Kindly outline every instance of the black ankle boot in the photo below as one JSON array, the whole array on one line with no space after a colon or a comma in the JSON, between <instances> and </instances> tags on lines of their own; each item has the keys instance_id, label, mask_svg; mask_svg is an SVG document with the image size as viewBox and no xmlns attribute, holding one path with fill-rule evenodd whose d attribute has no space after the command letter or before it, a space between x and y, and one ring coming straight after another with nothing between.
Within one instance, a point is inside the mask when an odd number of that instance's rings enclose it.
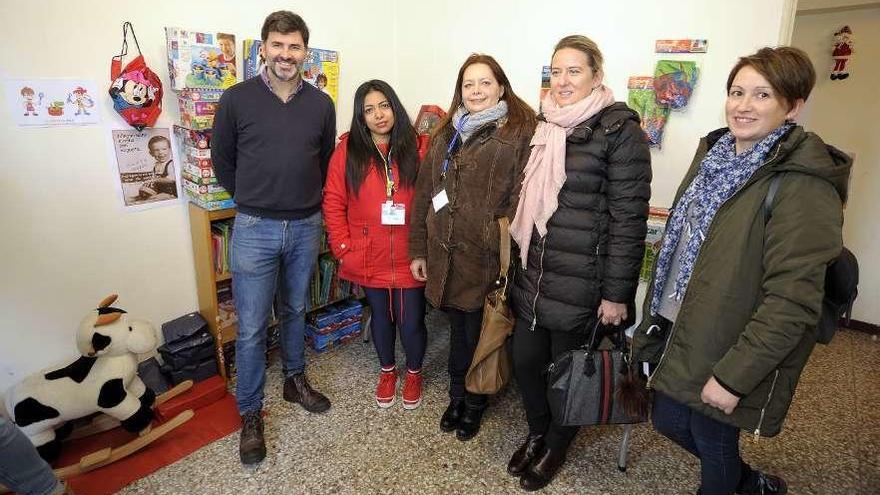
<instances>
[{"instance_id":1,"label":"black ankle boot","mask_svg":"<svg viewBox=\"0 0 880 495\"><path fill-rule=\"evenodd\" d=\"M527 491L534 491L543 488L550 483L564 463L566 458L566 452L563 450L557 450L545 448L541 453L526 470L520 479L520 487Z\"/></svg>"},{"instance_id":2,"label":"black ankle boot","mask_svg":"<svg viewBox=\"0 0 880 495\"><path fill-rule=\"evenodd\" d=\"M521 476L532 462L544 448L544 434L538 434L534 435L530 434L522 445L515 451L510 460L507 467L507 472L513 476Z\"/></svg>"},{"instance_id":3,"label":"black ankle boot","mask_svg":"<svg viewBox=\"0 0 880 495\"><path fill-rule=\"evenodd\" d=\"M742 485L736 492L737 494L750 495L785 495L787 492L787 483L780 477L763 473L754 469Z\"/></svg>"},{"instance_id":4,"label":"black ankle boot","mask_svg":"<svg viewBox=\"0 0 880 495\"><path fill-rule=\"evenodd\" d=\"M440 425L440 429L444 432L450 432L455 430L458 428L464 409L464 398L452 398L441 418Z\"/></svg>"},{"instance_id":5,"label":"black ankle boot","mask_svg":"<svg viewBox=\"0 0 880 495\"><path fill-rule=\"evenodd\" d=\"M474 407L466 404L456 431L456 436L459 440L464 441L470 440L478 433L485 407Z\"/></svg>"}]
</instances>

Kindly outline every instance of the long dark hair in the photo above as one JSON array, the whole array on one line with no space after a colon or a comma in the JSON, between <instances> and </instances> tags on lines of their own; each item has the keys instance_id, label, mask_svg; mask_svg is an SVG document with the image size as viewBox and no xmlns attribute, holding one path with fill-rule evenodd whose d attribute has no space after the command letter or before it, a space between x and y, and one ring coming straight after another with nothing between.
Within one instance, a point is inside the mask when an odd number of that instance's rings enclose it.
<instances>
[{"instance_id":1,"label":"long dark hair","mask_svg":"<svg viewBox=\"0 0 880 495\"><path fill-rule=\"evenodd\" d=\"M395 181L401 186L410 187L414 186L418 170L418 153L417 134L406 111L395 92L389 84L380 80L371 80L364 83L356 90L351 125L347 145L346 177L348 187L356 196L368 172L371 162L381 174L385 173L382 158L373 140L365 120L363 111L365 98L368 93L375 91L382 93L391 105L394 117L394 124L390 133L389 145L391 152L391 158L398 166L399 171Z\"/></svg>"},{"instance_id":2,"label":"long dark hair","mask_svg":"<svg viewBox=\"0 0 880 495\"><path fill-rule=\"evenodd\" d=\"M508 78L498 62L490 55L473 53L465 60L458 73L453 99L446 116L435 126L434 137L437 137L446 132L447 127L451 125L456 111L462 104L462 92L461 87L465 70L470 66L476 64L484 64L489 67L498 83L503 89L503 93L500 99L506 102L508 106L507 122L499 131L501 135L508 136L520 134L532 134L536 126L536 118L534 110L514 93Z\"/></svg>"}]
</instances>

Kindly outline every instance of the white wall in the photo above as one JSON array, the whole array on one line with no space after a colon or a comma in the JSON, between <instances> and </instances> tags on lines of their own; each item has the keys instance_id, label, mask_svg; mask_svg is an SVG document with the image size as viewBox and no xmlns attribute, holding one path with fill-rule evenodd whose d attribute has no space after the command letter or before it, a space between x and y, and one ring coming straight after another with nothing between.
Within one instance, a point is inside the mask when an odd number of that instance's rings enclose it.
<instances>
[{"instance_id":1,"label":"white wall","mask_svg":"<svg viewBox=\"0 0 880 495\"><path fill-rule=\"evenodd\" d=\"M778 41L787 0L744 0L736 3L681 0L661 5L650 0L605 2L559 1L486 1L409 2L404 0L313 2L296 3L255 0L244 9L239 2L215 0L209 3L155 0L145 9L133 9L125 2L66 2L59 0L0 3L0 77L81 77L107 85L109 60L119 49L122 21L133 21L147 60L165 81L164 25L235 33L240 39L257 36L266 13L283 7L301 13L312 30L311 45L341 51L339 131L347 131L352 94L359 83L375 76L394 84L413 116L424 102L448 107L458 66L469 53L480 50L498 57L519 95L535 105L542 65L548 63L553 44L563 35L579 32L593 37L605 52L607 80L619 99L626 100L626 77L653 73L653 41L658 38L708 37L710 53L693 58L701 60L703 74L687 112L671 116L662 151L654 153L654 205L668 205L701 135L721 125L726 74L737 57ZM107 107L101 127L50 129L18 129L11 124L1 99L0 149L4 150L2 164L0 281L0 392L22 375L73 354L73 333L80 318L110 291L120 293L119 306L159 323L197 308L187 213L183 204L139 213L121 213L107 156L106 129L125 127ZM159 126L171 126L177 118L173 94L168 93Z\"/></svg>"},{"instance_id":2,"label":"white wall","mask_svg":"<svg viewBox=\"0 0 880 495\"><path fill-rule=\"evenodd\" d=\"M415 111L420 104L433 103L446 109L451 99L458 67L471 52L483 52L494 56L505 70L516 92L536 108L542 65L549 65L553 45L567 34L585 34L596 41L605 56L606 81L618 100L627 100L626 82L630 75L652 75L655 63L662 55L653 53L655 39L674 38L708 38L708 53L689 57L701 62L703 73L686 111L670 116L663 141L663 150L653 153L654 182L652 204L668 206L701 136L723 124L723 103L728 72L739 56L752 53L759 47L778 44L784 1L747 0L735 2L708 2L700 0L680 0L672 2L621 0L610 2L585 2L577 0L481 2L451 0L443 2L400 2L398 32L399 92L405 104Z\"/></svg>"},{"instance_id":3,"label":"white wall","mask_svg":"<svg viewBox=\"0 0 880 495\"><path fill-rule=\"evenodd\" d=\"M811 15L797 14L792 44L808 52L817 70L818 82L807 103L804 126L821 136L827 142L856 156L850 181L849 200L845 213L844 242L860 260L860 296L854 309L853 318L880 325L880 307L876 304L880 293L880 264L876 259L876 253L880 252L880 235L877 218L877 195L880 190L880 124L877 117L880 106L877 101L876 88L880 74L880 7ZM851 76L843 81L830 81L829 70L833 63L831 57L833 33L844 25L849 25L853 31L854 55L848 64Z\"/></svg>"},{"instance_id":4,"label":"white wall","mask_svg":"<svg viewBox=\"0 0 880 495\"><path fill-rule=\"evenodd\" d=\"M80 128L20 129L11 124L4 97L0 94L0 212L0 355L0 393L21 376L75 353L74 332L81 318L109 293L119 292L118 306L159 323L198 309L188 220L185 203L138 213L122 213L107 156L107 128L126 128L105 99L104 125ZM350 101L356 85L365 79L394 71L391 40L375 34L377 25L392 35L391 2L387 1L288 2L249 0L247 8L234 1L192 2L153 0L147 8L134 8L127 2L37 0L33 2L0 2L0 77L76 77L95 80L102 89L109 85L109 60L121 47L122 21L131 20L148 63L169 85L165 59L164 25L235 33L239 39L259 38L262 21L271 10L295 9L306 19L311 31L310 45L340 50L342 61L340 92L343 102ZM164 109L157 126L168 127L177 121L176 98L166 89ZM339 107L338 128L347 129L351 116L350 104Z\"/></svg>"}]
</instances>

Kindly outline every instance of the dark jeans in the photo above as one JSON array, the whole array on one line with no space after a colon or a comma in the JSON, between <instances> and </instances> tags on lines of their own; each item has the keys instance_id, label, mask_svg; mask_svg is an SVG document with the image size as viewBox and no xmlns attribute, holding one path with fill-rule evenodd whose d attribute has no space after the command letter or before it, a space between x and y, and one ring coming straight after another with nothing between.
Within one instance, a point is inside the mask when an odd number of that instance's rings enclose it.
<instances>
[{"instance_id":1,"label":"dark jeans","mask_svg":"<svg viewBox=\"0 0 880 495\"><path fill-rule=\"evenodd\" d=\"M741 460L739 449L739 428L720 422L701 414L661 393L655 391L652 415L652 422L656 430L701 460L701 494L706 495L724 495L735 494L741 479L746 479L751 472L751 468Z\"/></svg>"},{"instance_id":2,"label":"dark jeans","mask_svg":"<svg viewBox=\"0 0 880 495\"><path fill-rule=\"evenodd\" d=\"M305 315L310 279L318 256L322 226L322 216L320 212L306 218L295 220L281 220L252 216L238 211L232 236L231 266L232 276L232 288L238 320L235 361L237 370L236 399L240 414L262 410L266 369L267 328L272 311L272 303L277 291L281 293L277 316L281 327L282 371L286 377L303 372L306 364L304 351Z\"/></svg>"},{"instance_id":3,"label":"dark jeans","mask_svg":"<svg viewBox=\"0 0 880 495\"><path fill-rule=\"evenodd\" d=\"M396 327L400 332L401 340L405 351L407 369L416 371L421 369L426 347L425 305L424 288L397 289L364 287L364 291L371 310L371 335L381 366L385 368L395 366Z\"/></svg>"},{"instance_id":4,"label":"dark jeans","mask_svg":"<svg viewBox=\"0 0 880 495\"><path fill-rule=\"evenodd\" d=\"M474 407L485 407L487 400L487 395L475 394L466 391L465 384L465 378L473 357L479 338L482 322L482 309L476 311L466 312L449 308L443 308L450 320L450 348L448 366L448 371L450 378L450 387L449 394L452 399L464 398L467 405Z\"/></svg>"},{"instance_id":5,"label":"dark jeans","mask_svg":"<svg viewBox=\"0 0 880 495\"><path fill-rule=\"evenodd\" d=\"M530 435L545 434L545 444L552 450L566 450L579 430L579 426L560 426L553 421L547 398L546 370L553 358L561 353L584 345L587 336L581 333L551 331L538 326L531 330L531 323L518 318L515 324L513 336L513 371L520 388Z\"/></svg>"}]
</instances>

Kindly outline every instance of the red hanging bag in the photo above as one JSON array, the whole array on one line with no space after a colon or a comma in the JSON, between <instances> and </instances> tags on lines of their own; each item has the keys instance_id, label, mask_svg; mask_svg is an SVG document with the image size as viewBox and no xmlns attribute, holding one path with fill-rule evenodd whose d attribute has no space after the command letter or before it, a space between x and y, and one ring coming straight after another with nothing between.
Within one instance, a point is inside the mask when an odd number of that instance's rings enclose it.
<instances>
[{"instance_id":1,"label":"red hanging bag","mask_svg":"<svg viewBox=\"0 0 880 495\"><path fill-rule=\"evenodd\" d=\"M123 25L123 42L121 52L112 58L110 74L112 83L109 90L109 94L113 102L114 110L122 116L124 120L140 132L146 127L153 126L161 113L163 92L160 78L146 65L131 23L126 21ZM138 51L138 55L122 68L122 62L128 51L127 39L129 31Z\"/></svg>"}]
</instances>

